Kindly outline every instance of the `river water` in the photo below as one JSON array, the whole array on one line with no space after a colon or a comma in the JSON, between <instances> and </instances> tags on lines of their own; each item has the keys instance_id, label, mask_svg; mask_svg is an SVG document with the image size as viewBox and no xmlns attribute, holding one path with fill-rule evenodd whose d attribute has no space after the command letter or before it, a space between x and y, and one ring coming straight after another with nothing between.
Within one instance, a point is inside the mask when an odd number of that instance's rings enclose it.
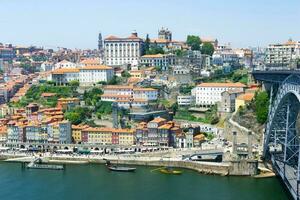
<instances>
[{"instance_id":1,"label":"river water","mask_svg":"<svg viewBox=\"0 0 300 200\"><path fill-rule=\"evenodd\" d=\"M106 169L104 165L91 164L85 165L67 165L66 170L61 171L22 169L20 163L8 163L0 162L0 200L123 200L191 200L193 199L206 200L284 200L289 199L287 192L276 178L258 179L246 177L225 177L209 175L203 175L186 169L182 175L169 175L161 174L157 171L151 172L154 168L142 167L137 167L136 173L129 173L111 172Z\"/></svg>"}]
</instances>

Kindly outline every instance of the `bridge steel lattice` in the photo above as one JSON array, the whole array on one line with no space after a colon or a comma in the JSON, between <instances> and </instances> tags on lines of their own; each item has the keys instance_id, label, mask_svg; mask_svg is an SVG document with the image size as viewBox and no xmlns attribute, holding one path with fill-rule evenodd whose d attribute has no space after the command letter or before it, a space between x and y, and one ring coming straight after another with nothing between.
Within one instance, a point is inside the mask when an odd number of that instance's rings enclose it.
<instances>
[{"instance_id":1,"label":"bridge steel lattice","mask_svg":"<svg viewBox=\"0 0 300 200\"><path fill-rule=\"evenodd\" d=\"M264 140L264 147L263 154L265 158L270 158L273 164L273 166L277 174L281 177L294 199L299 200L300 186L299 188L300 178L300 143L299 134L297 130L297 123L300 106L300 75L290 75L282 82L277 91L276 96L272 99L273 94L271 89L271 100L268 119L265 131Z\"/></svg>"}]
</instances>

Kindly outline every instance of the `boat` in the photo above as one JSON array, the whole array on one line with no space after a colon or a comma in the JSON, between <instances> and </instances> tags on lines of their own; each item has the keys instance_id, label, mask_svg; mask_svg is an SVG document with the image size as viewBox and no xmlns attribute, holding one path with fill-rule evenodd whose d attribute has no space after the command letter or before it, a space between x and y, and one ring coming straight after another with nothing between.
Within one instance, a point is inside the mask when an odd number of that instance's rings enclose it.
<instances>
[{"instance_id":1,"label":"boat","mask_svg":"<svg viewBox=\"0 0 300 200\"><path fill-rule=\"evenodd\" d=\"M133 172L137 169L135 168L129 167L115 166L107 166L107 167L110 171L125 172Z\"/></svg>"},{"instance_id":2,"label":"boat","mask_svg":"<svg viewBox=\"0 0 300 200\"><path fill-rule=\"evenodd\" d=\"M182 173L182 171L181 170L177 170L170 167L164 167L165 168L161 168L159 171L164 174L179 175L183 174Z\"/></svg>"},{"instance_id":3,"label":"boat","mask_svg":"<svg viewBox=\"0 0 300 200\"><path fill-rule=\"evenodd\" d=\"M42 160L43 159L39 157L37 158L36 158L29 163L26 167L29 169L40 169L57 170L64 170L65 168L65 166L63 165L59 165L47 164L43 164Z\"/></svg>"},{"instance_id":4,"label":"boat","mask_svg":"<svg viewBox=\"0 0 300 200\"><path fill-rule=\"evenodd\" d=\"M108 160L106 160L106 164L107 168L111 171L122 172L133 172L137 169L135 168L131 167L119 166L110 164L112 163Z\"/></svg>"}]
</instances>

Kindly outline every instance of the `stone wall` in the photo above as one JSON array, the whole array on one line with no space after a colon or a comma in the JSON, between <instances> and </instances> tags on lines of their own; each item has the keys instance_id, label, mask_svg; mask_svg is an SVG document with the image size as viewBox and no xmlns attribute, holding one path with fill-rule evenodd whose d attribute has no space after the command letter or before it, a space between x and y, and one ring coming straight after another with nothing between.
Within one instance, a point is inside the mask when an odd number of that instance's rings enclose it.
<instances>
[{"instance_id":1,"label":"stone wall","mask_svg":"<svg viewBox=\"0 0 300 200\"><path fill-rule=\"evenodd\" d=\"M253 176L258 174L258 161L254 160L242 160L238 161L231 161L231 166L229 170L229 175L249 176Z\"/></svg>"}]
</instances>

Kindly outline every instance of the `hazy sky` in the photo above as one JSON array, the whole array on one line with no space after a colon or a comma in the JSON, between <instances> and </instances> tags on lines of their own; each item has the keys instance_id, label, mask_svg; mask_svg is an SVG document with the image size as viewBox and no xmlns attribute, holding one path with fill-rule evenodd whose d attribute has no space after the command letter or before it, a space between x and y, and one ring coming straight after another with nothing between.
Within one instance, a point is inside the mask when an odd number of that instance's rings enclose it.
<instances>
[{"instance_id":1,"label":"hazy sky","mask_svg":"<svg viewBox=\"0 0 300 200\"><path fill-rule=\"evenodd\" d=\"M24 45L38 45L53 48L59 46L71 48L97 48L97 32L101 31L103 36L111 35L126 36L130 34L132 30L136 30L142 38L146 33L150 33L150 38L157 37L157 32L160 27L168 27L173 33L173 38L177 40L185 40L187 34L216 37L220 43L230 43L236 47L261 46L271 43L282 42L290 38L300 41L300 0L0 0L0 42Z\"/></svg>"}]
</instances>

